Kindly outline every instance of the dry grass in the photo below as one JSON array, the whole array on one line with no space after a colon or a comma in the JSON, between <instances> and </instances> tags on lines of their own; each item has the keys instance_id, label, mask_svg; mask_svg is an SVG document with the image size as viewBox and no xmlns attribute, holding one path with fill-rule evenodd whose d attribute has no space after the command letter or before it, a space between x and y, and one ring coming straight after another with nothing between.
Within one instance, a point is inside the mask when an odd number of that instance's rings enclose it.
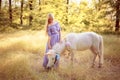
<instances>
[{"instance_id":1,"label":"dry grass","mask_svg":"<svg viewBox=\"0 0 120 80\"><path fill-rule=\"evenodd\" d=\"M103 35L104 39L104 67L102 68L97 68L98 64L96 59L96 66L95 68L91 68L91 61L93 56L89 50L81 52L76 52L73 66L70 65L70 60L66 58L63 56L61 56L60 66L59 70L53 70L48 72L44 70L42 66L43 56L45 48L47 38L45 36L43 31L21 31L13 33L9 34L5 33L4 34L0 34L0 80L120 80L120 37L113 35ZM63 37L65 34L66 33L63 33Z\"/></svg>"}]
</instances>

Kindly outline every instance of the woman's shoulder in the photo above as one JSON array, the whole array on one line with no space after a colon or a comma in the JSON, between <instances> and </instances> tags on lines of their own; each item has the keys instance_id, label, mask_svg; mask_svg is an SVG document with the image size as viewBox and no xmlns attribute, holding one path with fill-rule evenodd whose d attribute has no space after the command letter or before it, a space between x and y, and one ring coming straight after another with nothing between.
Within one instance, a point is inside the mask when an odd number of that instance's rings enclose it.
<instances>
[{"instance_id":1,"label":"woman's shoulder","mask_svg":"<svg viewBox=\"0 0 120 80\"><path fill-rule=\"evenodd\" d=\"M49 27L52 26L59 24L58 23L58 21L54 21L53 24L50 24Z\"/></svg>"},{"instance_id":2,"label":"woman's shoulder","mask_svg":"<svg viewBox=\"0 0 120 80\"><path fill-rule=\"evenodd\" d=\"M54 21L55 26L56 25L59 24L58 21Z\"/></svg>"}]
</instances>

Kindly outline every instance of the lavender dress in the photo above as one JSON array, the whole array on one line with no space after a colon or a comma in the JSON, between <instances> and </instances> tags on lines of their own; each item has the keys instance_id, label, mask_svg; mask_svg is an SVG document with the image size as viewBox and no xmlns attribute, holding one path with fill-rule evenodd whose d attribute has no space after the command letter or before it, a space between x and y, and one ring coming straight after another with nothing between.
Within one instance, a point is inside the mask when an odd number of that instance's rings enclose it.
<instances>
[{"instance_id":1,"label":"lavender dress","mask_svg":"<svg viewBox=\"0 0 120 80\"><path fill-rule=\"evenodd\" d=\"M54 22L56 23L52 23L54 24L48 27L48 36L52 37L51 38L50 43L51 47L56 44L56 43L60 41L60 35L61 37L60 30L61 30L60 26L58 22ZM43 63L43 67L45 67L46 68L48 61L47 55L44 55ZM46 49L45 53L47 53L49 49L48 48L48 44L47 42ZM56 63L55 65L57 68L58 64L58 63Z\"/></svg>"}]
</instances>

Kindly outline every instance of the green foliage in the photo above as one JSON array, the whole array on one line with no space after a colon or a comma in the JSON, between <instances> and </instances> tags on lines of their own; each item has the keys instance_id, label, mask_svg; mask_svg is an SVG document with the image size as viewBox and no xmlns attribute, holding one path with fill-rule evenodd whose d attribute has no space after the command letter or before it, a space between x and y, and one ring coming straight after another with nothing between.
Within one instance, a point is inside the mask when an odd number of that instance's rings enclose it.
<instances>
[{"instance_id":1,"label":"green foliage","mask_svg":"<svg viewBox=\"0 0 120 80\"><path fill-rule=\"evenodd\" d=\"M17 26L20 25L20 13L21 15L20 8L21 10L20 5L14 3L13 4L12 13L13 11L13 24L19 24L17 25L16 26L10 25L11 26L14 28L22 29L26 29L39 30L44 29L46 22L48 12L49 13L53 13L55 17L55 18L60 24L63 30L70 32L74 32L91 31L101 32L108 31L113 31L114 27L114 21L115 23L114 16L114 7L113 9L110 3L113 1L108 1L108 0L97 2L94 0L93 1L91 4L86 1L82 0L81 0L80 4L75 3L73 2L69 2L69 4L65 3L68 1L64 0L39 0L41 1L40 3L42 4L39 4L38 0L33 0L32 6L33 4L33 10L29 10L29 0L24 0L23 15L23 25L20 26ZM9 6L4 6L2 9L7 17L8 20L9 14L7 14L7 9L5 9ZM33 15L32 26L29 26L29 15ZM20 4L20 2L19 0L15 0L15 2ZM0 18L4 19L4 17L1 17L1 14L0 17ZM67 23L66 18L68 18L68 22ZM68 9L68 14L67 11L67 7ZM8 3L4 3L5 5ZM1 22L4 24L6 23ZM112 12L109 11L113 10L112 11ZM13 5L15 4L15 6ZM22 28L20 27L22 26Z\"/></svg>"}]
</instances>

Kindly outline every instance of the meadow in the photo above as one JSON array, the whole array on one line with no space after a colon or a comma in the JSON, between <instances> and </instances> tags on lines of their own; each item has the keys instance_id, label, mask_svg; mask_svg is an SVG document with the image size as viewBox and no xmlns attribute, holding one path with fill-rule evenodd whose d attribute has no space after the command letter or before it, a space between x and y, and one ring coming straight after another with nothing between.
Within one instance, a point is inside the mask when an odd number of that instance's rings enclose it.
<instances>
[{"instance_id":1,"label":"meadow","mask_svg":"<svg viewBox=\"0 0 120 80\"><path fill-rule=\"evenodd\" d=\"M93 68L91 68L92 57L93 57L92 53L88 50L80 52L81 51L76 51L75 55L74 64L72 68L70 64L70 59L64 56L61 56L59 70L57 70L45 71L43 67L42 68L43 57L45 49L47 38L44 31L35 31L27 30L25 31L19 31L12 33L0 33L0 80L120 80L120 36L111 34L100 34L103 36L104 42L104 64L102 68L98 68L98 64L96 59L96 66ZM62 38L64 37L67 32L63 32L62 34Z\"/></svg>"}]
</instances>

